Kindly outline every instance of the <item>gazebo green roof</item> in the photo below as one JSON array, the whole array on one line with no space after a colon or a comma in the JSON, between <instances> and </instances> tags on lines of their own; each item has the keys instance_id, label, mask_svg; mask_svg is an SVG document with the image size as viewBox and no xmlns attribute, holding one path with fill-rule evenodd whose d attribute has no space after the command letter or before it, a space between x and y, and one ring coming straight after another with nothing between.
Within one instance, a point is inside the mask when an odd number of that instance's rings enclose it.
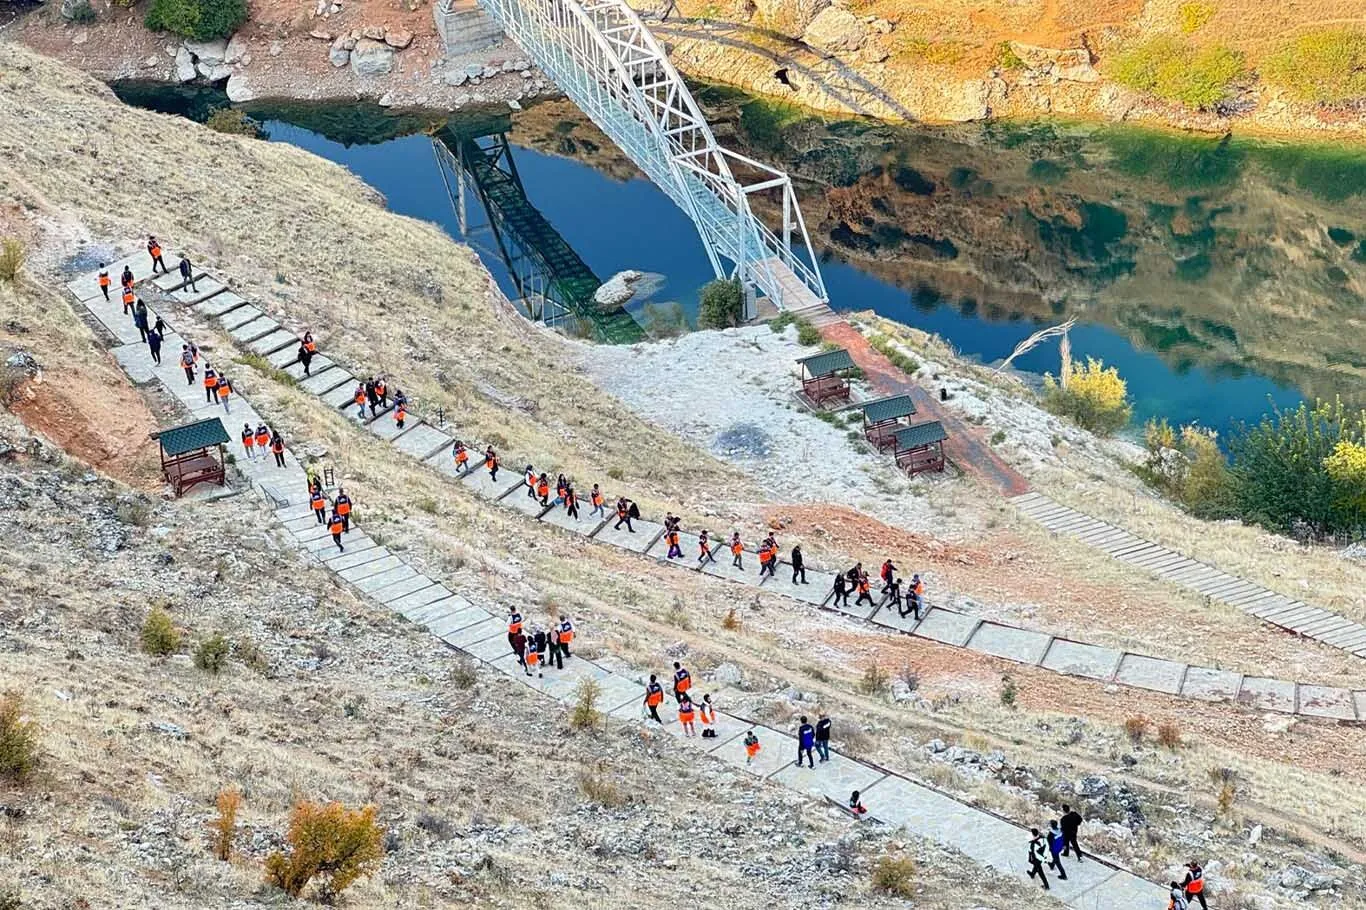
<instances>
[{"instance_id":1,"label":"gazebo green roof","mask_svg":"<svg viewBox=\"0 0 1366 910\"><path fill-rule=\"evenodd\" d=\"M908 395L895 395L866 402L861 405L865 421L870 424L875 424L886 421L899 419L916 413L916 409L912 398Z\"/></svg>"},{"instance_id":2,"label":"gazebo green roof","mask_svg":"<svg viewBox=\"0 0 1366 910\"><path fill-rule=\"evenodd\" d=\"M852 369L855 365L847 351L841 348L836 350L823 352L798 359L797 362L803 366L812 378L830 375L842 369Z\"/></svg>"},{"instance_id":3,"label":"gazebo green roof","mask_svg":"<svg viewBox=\"0 0 1366 910\"><path fill-rule=\"evenodd\" d=\"M151 438L159 440L163 453L167 456L175 456L199 449L221 444L229 443L230 439L220 419L215 417L151 434Z\"/></svg>"},{"instance_id":4,"label":"gazebo green roof","mask_svg":"<svg viewBox=\"0 0 1366 910\"><path fill-rule=\"evenodd\" d=\"M902 451L929 445L947 439L947 434L939 421L929 421L898 430L894 436L896 449Z\"/></svg>"}]
</instances>

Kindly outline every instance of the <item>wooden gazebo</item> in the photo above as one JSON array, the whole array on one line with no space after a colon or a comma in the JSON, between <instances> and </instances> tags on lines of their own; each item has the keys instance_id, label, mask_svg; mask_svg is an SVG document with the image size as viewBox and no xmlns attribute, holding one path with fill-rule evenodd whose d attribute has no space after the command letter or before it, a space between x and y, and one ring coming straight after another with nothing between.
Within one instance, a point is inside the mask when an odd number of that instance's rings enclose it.
<instances>
[{"instance_id":1,"label":"wooden gazebo","mask_svg":"<svg viewBox=\"0 0 1366 910\"><path fill-rule=\"evenodd\" d=\"M895 395L862 403L860 407L863 415L863 431L866 439L880 450L894 446L896 432L906 426L904 419L915 414L916 410L913 400L909 395Z\"/></svg>"},{"instance_id":2,"label":"wooden gazebo","mask_svg":"<svg viewBox=\"0 0 1366 910\"><path fill-rule=\"evenodd\" d=\"M797 360L801 370L802 393L814 407L823 407L827 401L838 400L846 402L850 399L850 385L847 373L856 367L847 350L841 348L812 355Z\"/></svg>"},{"instance_id":3,"label":"wooden gazebo","mask_svg":"<svg viewBox=\"0 0 1366 910\"><path fill-rule=\"evenodd\" d=\"M151 438L159 441L163 474L178 498L191 487L201 483L225 484L224 447L229 441L229 436L219 418L215 417L150 434Z\"/></svg>"},{"instance_id":4,"label":"wooden gazebo","mask_svg":"<svg viewBox=\"0 0 1366 910\"><path fill-rule=\"evenodd\" d=\"M942 443L948 437L940 421L928 421L897 430L893 438L894 455L897 466L911 476L924 471L943 471L945 462Z\"/></svg>"}]
</instances>

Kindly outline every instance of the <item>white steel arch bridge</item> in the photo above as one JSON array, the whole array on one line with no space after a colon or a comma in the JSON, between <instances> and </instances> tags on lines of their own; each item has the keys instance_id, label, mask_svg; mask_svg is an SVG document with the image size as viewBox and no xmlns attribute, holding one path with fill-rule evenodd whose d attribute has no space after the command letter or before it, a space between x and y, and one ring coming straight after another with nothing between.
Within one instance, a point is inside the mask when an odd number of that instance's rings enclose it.
<instances>
[{"instance_id":1,"label":"white steel arch bridge","mask_svg":"<svg viewBox=\"0 0 1366 910\"><path fill-rule=\"evenodd\" d=\"M682 78L668 60L666 52L624 0L479 0L480 4L535 62L694 222L717 277L735 277L772 300L780 309L799 310L829 302L789 175L720 146ZM782 223L775 232L752 209L751 196L766 194L774 208L781 207ZM737 179L736 171L756 177L746 182Z\"/></svg>"}]
</instances>

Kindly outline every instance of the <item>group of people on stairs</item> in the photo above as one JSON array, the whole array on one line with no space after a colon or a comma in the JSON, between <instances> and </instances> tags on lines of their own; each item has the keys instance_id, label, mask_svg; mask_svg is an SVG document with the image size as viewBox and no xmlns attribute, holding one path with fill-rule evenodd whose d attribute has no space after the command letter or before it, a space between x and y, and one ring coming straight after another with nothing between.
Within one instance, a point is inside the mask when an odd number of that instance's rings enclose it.
<instances>
[{"instance_id":1,"label":"group of people on stairs","mask_svg":"<svg viewBox=\"0 0 1366 910\"><path fill-rule=\"evenodd\" d=\"M570 658L575 629L574 624L565 614L560 614L557 620L552 619L548 629L535 624L528 623L517 608L511 606L507 619L507 631L508 643L522 668L527 676L544 677L544 669L563 669L564 661Z\"/></svg>"}]
</instances>

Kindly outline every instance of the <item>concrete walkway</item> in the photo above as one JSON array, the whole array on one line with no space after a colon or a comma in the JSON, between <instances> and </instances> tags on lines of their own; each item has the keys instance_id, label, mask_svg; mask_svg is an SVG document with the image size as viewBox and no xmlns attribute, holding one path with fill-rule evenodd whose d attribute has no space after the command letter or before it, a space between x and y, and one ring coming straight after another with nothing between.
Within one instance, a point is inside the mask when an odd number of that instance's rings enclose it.
<instances>
[{"instance_id":1,"label":"concrete walkway","mask_svg":"<svg viewBox=\"0 0 1366 910\"><path fill-rule=\"evenodd\" d=\"M1366 626L1321 608L1314 607L1228 573L1062 505L1040 493L1029 493L1010 500L1021 512L1055 533L1064 534L1103 551L1114 558L1144 570L1157 577L1209 598L1235 607L1264 621L1360 657L1366 657Z\"/></svg>"},{"instance_id":2,"label":"concrete walkway","mask_svg":"<svg viewBox=\"0 0 1366 910\"><path fill-rule=\"evenodd\" d=\"M496 484L480 466L460 475L449 452L454 437L411 411L401 430L388 410L371 417L355 418L374 435L392 442L398 450L451 477L477 495L565 531L640 554L686 571L694 571L775 593L893 631L1059 673L1206 702L1234 702L1258 710L1348 722L1366 722L1366 691L1246 675L1226 669L1198 666L1062 638L957 612L929 603L920 620L902 616L887 603L845 607L833 604L833 573L808 566L806 585L792 584L790 566L782 562L776 576L759 579L757 554L748 553L744 572L732 568L723 541L713 542L719 560L702 567L693 555L680 560L667 560L662 525L646 520L633 521L635 532L614 528L615 522L582 517L576 522L561 507L544 508L527 495L519 472L502 471ZM156 278L158 288L205 317L217 320L243 348L267 357L326 403L355 416L354 390L360 379L321 354L312 359L312 376L304 379L302 366L294 361L299 339L210 276L200 276L195 291L181 290L179 275ZM278 505L303 502L307 492L300 472L293 471L288 484L273 474L253 481ZM85 302L117 337L139 337L118 305L107 305L99 297ZM133 343L115 354L146 377L149 362L144 345ZM696 537L684 533L681 543L685 554L698 553ZM481 447L468 440L472 465L478 465ZM89 281L79 278L68 287L94 289ZM210 415L211 405L196 411L197 417ZM192 397L203 390L189 389L180 393ZM505 461L516 469L520 463L506 456Z\"/></svg>"},{"instance_id":3,"label":"concrete walkway","mask_svg":"<svg viewBox=\"0 0 1366 910\"><path fill-rule=\"evenodd\" d=\"M526 676L508 645L505 618L472 603L434 578L416 570L356 526L347 533L340 549L306 503L279 508L273 513L297 547L365 597L420 624L447 644L564 705L574 704L581 680L592 679L599 685L598 707L610 723L653 724L643 716L643 675L614 672L581 657L572 657L561 670L548 670L544 678ZM717 738L684 737L681 725L671 719L661 727L684 746L816 799L827 798L842 805L857 788L872 818L958 850L977 863L1008 874L1021 875L1028 836L1026 829L889 771L832 751L830 762L813 769L795 767L796 740L789 732L761 725L725 711L717 711ZM1067 882L1054 879L1052 896L1079 910L1160 907L1162 888L1101 860L1074 866ZM168 334L165 362L157 366L140 342L115 346L114 353L134 382L158 381L198 417L222 416L231 433L230 419L260 422L260 417L241 396L235 396L231 414L221 416L222 406L205 402L201 384L188 385L175 357L182 343L178 335ZM286 469L276 468L273 458L237 461L238 468L274 502L283 494L292 502L306 495L304 476L291 452L286 454ZM127 335L120 304L107 305L98 294L80 301L118 340ZM754 729L763 747L754 764L747 764L742 738ZM639 548L648 555L658 541L658 533L641 529L649 543ZM425 453L429 442L410 447L415 458ZM594 534L604 531L606 522L592 522ZM497 494L504 499L514 487ZM522 505L522 511L543 511Z\"/></svg>"}]
</instances>

